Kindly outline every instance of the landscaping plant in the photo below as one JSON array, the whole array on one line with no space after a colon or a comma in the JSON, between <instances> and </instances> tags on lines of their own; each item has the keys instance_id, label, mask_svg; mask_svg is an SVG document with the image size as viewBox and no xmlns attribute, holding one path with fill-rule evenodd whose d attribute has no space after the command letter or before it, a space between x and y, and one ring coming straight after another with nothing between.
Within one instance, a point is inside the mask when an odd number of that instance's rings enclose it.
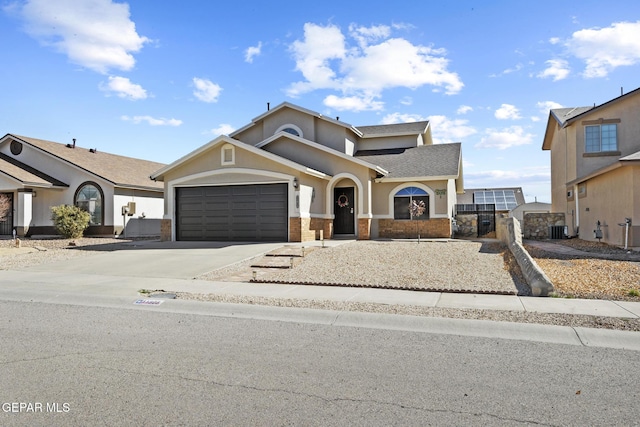
<instances>
[{"instance_id":1,"label":"landscaping plant","mask_svg":"<svg viewBox=\"0 0 640 427\"><path fill-rule=\"evenodd\" d=\"M412 200L409 205L409 210L411 214L411 219L414 219L424 214L426 208L424 201L420 201ZM419 224L420 223L416 222L417 234L418 240L418 244L420 241Z\"/></svg>"},{"instance_id":2,"label":"landscaping plant","mask_svg":"<svg viewBox=\"0 0 640 427\"><path fill-rule=\"evenodd\" d=\"M0 194L0 221L4 221L6 220L11 209L11 199L5 194Z\"/></svg>"},{"instance_id":3,"label":"landscaping plant","mask_svg":"<svg viewBox=\"0 0 640 427\"><path fill-rule=\"evenodd\" d=\"M83 236L84 230L88 227L90 220L90 214L87 212L76 206L68 205L51 206L52 215L52 219L57 232L67 238L79 238Z\"/></svg>"}]
</instances>

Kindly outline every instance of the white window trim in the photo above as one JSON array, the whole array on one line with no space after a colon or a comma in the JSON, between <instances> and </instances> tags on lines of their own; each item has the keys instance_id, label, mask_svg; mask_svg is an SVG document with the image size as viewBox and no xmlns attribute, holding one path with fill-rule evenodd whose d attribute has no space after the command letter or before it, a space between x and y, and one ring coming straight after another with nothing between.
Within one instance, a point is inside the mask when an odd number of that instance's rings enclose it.
<instances>
[{"instance_id":1,"label":"white window trim","mask_svg":"<svg viewBox=\"0 0 640 427\"><path fill-rule=\"evenodd\" d=\"M280 132L284 131L284 129L291 128L297 131L300 138L303 138L303 133L301 129L297 126L293 124L286 124L279 127L274 134L274 135Z\"/></svg>"},{"instance_id":2,"label":"white window trim","mask_svg":"<svg viewBox=\"0 0 640 427\"><path fill-rule=\"evenodd\" d=\"M235 165L235 146L227 143L228 144L223 145L221 149L221 165ZM225 154L227 150L231 150L231 161L225 161Z\"/></svg>"}]
</instances>

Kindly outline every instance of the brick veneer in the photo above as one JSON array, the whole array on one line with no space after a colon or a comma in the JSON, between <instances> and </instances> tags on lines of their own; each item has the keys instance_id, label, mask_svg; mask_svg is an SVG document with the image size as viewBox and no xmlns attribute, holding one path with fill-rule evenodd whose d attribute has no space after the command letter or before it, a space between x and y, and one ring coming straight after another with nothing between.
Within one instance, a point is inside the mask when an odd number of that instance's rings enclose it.
<instances>
[{"instance_id":1,"label":"brick veneer","mask_svg":"<svg viewBox=\"0 0 640 427\"><path fill-rule=\"evenodd\" d=\"M407 220L381 219L378 221L379 233L380 238L417 238L418 229L421 238L451 238L451 220L448 218L432 218L434 219L409 221Z\"/></svg>"},{"instance_id":2,"label":"brick veneer","mask_svg":"<svg viewBox=\"0 0 640 427\"><path fill-rule=\"evenodd\" d=\"M290 218L289 223L289 241L294 242L298 242L318 240L320 239L320 230L323 230L324 238L329 240L332 230L332 220L321 218Z\"/></svg>"},{"instance_id":3,"label":"brick veneer","mask_svg":"<svg viewBox=\"0 0 640 427\"><path fill-rule=\"evenodd\" d=\"M160 224L161 228L161 241L170 241L171 239L171 219L162 219Z\"/></svg>"},{"instance_id":4,"label":"brick veneer","mask_svg":"<svg viewBox=\"0 0 640 427\"><path fill-rule=\"evenodd\" d=\"M371 223L371 219L365 218L362 218L358 219L358 237L357 235L358 240L369 240L370 238Z\"/></svg>"}]
</instances>

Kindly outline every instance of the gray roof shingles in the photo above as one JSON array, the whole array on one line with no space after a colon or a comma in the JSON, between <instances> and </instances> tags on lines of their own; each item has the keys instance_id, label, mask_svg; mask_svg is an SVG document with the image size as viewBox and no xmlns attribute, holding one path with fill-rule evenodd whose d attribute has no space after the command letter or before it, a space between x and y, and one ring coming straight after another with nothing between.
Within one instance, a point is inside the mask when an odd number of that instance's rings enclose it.
<instances>
[{"instance_id":1,"label":"gray roof shingles","mask_svg":"<svg viewBox=\"0 0 640 427\"><path fill-rule=\"evenodd\" d=\"M355 157L381 167L390 172L385 178L407 178L426 177L459 176L460 172L461 146L460 142L447 144L426 145L410 148L382 150L362 150L355 153Z\"/></svg>"},{"instance_id":2,"label":"gray roof shingles","mask_svg":"<svg viewBox=\"0 0 640 427\"><path fill-rule=\"evenodd\" d=\"M421 121L419 122L414 122L394 124L365 126L357 126L356 129L363 133L363 137L382 136L404 134L420 134L425 132L429 122L427 121Z\"/></svg>"}]
</instances>

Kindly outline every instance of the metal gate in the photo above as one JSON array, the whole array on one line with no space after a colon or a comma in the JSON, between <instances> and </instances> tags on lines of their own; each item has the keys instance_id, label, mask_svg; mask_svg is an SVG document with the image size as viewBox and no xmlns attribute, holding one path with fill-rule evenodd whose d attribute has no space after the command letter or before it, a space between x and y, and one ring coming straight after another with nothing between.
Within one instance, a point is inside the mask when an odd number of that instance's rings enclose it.
<instances>
[{"instance_id":1,"label":"metal gate","mask_svg":"<svg viewBox=\"0 0 640 427\"><path fill-rule=\"evenodd\" d=\"M0 193L0 195L7 196L9 201L9 208L7 213L6 211L6 216L4 220L0 220L0 235L12 235L13 229L13 193Z\"/></svg>"},{"instance_id":2,"label":"metal gate","mask_svg":"<svg viewBox=\"0 0 640 427\"><path fill-rule=\"evenodd\" d=\"M477 236L480 237L485 236L495 231L496 222L495 219L495 204L456 204L455 209L456 215L477 215Z\"/></svg>"}]
</instances>

